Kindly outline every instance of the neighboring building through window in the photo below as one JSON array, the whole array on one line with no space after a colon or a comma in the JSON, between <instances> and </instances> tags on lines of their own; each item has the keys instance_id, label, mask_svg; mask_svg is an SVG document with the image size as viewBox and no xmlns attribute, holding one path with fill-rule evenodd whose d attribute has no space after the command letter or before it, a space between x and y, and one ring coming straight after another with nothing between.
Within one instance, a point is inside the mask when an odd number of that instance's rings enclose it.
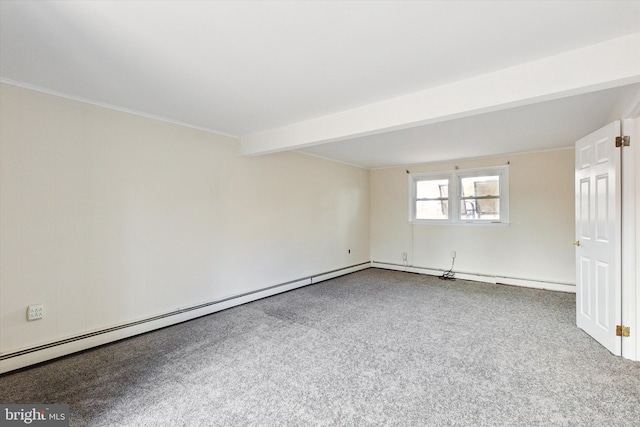
<instances>
[{"instance_id":1,"label":"neighboring building through window","mask_svg":"<svg viewBox=\"0 0 640 427\"><path fill-rule=\"evenodd\" d=\"M459 170L444 172L411 174L409 179L410 191L410 221L414 223L439 224L508 224L508 165L490 168Z\"/></svg>"}]
</instances>

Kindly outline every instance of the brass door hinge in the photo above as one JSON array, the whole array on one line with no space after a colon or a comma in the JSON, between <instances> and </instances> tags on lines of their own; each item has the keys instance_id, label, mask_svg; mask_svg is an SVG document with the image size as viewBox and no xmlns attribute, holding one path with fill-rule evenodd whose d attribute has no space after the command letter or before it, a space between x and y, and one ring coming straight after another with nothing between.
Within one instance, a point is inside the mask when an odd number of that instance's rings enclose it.
<instances>
[{"instance_id":1,"label":"brass door hinge","mask_svg":"<svg viewBox=\"0 0 640 427\"><path fill-rule=\"evenodd\" d=\"M619 136L615 138L615 146L618 147L626 146L630 146L630 136Z\"/></svg>"},{"instance_id":2,"label":"brass door hinge","mask_svg":"<svg viewBox=\"0 0 640 427\"><path fill-rule=\"evenodd\" d=\"M616 328L616 336L625 337L629 337L630 335L630 327L626 327L621 325L617 325Z\"/></svg>"}]
</instances>

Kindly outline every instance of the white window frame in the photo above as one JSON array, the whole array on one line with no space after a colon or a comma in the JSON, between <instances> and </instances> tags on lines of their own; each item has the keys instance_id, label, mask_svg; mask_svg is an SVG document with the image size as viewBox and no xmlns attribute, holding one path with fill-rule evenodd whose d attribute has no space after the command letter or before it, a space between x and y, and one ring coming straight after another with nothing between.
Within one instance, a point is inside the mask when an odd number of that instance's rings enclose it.
<instances>
[{"instance_id":1,"label":"white window frame","mask_svg":"<svg viewBox=\"0 0 640 427\"><path fill-rule=\"evenodd\" d=\"M501 166L434 172L409 174L409 222L415 224L440 225L509 225L509 165ZM499 176L500 219L461 219L460 205L461 199L461 179L470 177L494 175ZM416 196L417 182L424 180L436 180L438 179L448 179L448 219L416 219Z\"/></svg>"}]
</instances>

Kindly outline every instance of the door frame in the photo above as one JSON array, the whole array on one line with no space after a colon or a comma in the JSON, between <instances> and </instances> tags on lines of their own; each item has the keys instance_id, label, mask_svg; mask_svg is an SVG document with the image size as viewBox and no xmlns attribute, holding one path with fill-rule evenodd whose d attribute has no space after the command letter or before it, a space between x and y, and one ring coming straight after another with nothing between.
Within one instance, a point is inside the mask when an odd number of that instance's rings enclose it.
<instances>
[{"instance_id":1,"label":"door frame","mask_svg":"<svg viewBox=\"0 0 640 427\"><path fill-rule=\"evenodd\" d=\"M622 357L633 360L640 361L640 340L637 336L640 332L640 291L636 280L640 278L640 263L637 258L640 254L640 197L636 197L640 187L640 150L638 146L640 142L640 96L632 107L635 107L625 115L634 118L621 120L622 134L631 136L631 145L623 148L621 163L622 171L621 177L622 187L622 211L621 216L622 230L621 237L622 255L621 259L622 265L622 325L630 327L630 336L622 339Z\"/></svg>"}]
</instances>

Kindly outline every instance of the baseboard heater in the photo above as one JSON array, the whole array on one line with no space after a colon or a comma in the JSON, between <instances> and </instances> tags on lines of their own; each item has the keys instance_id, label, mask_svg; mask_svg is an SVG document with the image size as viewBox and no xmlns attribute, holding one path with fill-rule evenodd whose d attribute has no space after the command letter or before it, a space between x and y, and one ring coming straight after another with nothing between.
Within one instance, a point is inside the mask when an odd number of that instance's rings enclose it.
<instances>
[{"instance_id":1,"label":"baseboard heater","mask_svg":"<svg viewBox=\"0 0 640 427\"><path fill-rule=\"evenodd\" d=\"M576 293L576 287L574 283L555 282L542 280L521 278L459 271L455 271L455 278L488 283L516 286L572 293ZM371 261L371 266L377 268L438 276L442 274L445 270L441 269L378 261Z\"/></svg>"},{"instance_id":2,"label":"baseboard heater","mask_svg":"<svg viewBox=\"0 0 640 427\"><path fill-rule=\"evenodd\" d=\"M83 349L73 350L44 359L11 367L2 366L1 373L44 361L118 340L189 320L229 308L264 298L294 289L318 283L336 277L371 267L370 261L350 266L300 278L267 287L184 308L143 319L55 341L21 350L0 355L0 362L68 344L118 331L132 328L165 319L187 314L199 310L210 308L217 305L222 306L217 309L173 322L122 336L106 342L88 346Z\"/></svg>"}]
</instances>

